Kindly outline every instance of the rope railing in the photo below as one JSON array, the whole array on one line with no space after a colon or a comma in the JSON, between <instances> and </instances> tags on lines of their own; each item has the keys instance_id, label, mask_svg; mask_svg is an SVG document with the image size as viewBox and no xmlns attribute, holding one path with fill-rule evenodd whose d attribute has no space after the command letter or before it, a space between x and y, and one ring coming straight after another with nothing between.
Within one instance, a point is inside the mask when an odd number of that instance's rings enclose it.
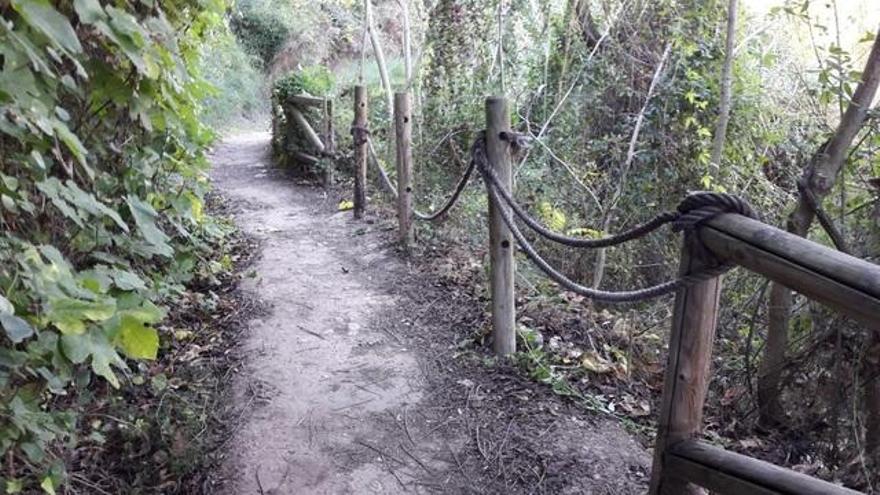
<instances>
[{"instance_id":1,"label":"rope railing","mask_svg":"<svg viewBox=\"0 0 880 495\"><path fill-rule=\"evenodd\" d=\"M485 134L481 133L474 145L471 162L476 164L484 179L490 200L501 213L501 217L527 258L549 277L565 289L590 299L610 303L634 303L656 298L721 275L733 268L732 264L716 258L707 250L702 250L707 268L680 276L673 280L645 288L626 291L608 291L584 286L575 282L550 265L537 251L519 229L512 215L512 211L539 234L551 240L561 237L567 240L582 241L578 239L557 235L530 217L500 183L494 171L488 166L485 148ZM590 249L617 245L638 239L666 224L672 224L675 231L691 231L701 224L723 213L738 213L745 216L754 217L753 210L747 202L734 196L720 193L699 192L690 194L680 205L677 211L663 212L644 224L617 235L582 243L563 243L570 246Z\"/></svg>"},{"instance_id":2,"label":"rope railing","mask_svg":"<svg viewBox=\"0 0 880 495\"><path fill-rule=\"evenodd\" d=\"M413 208L413 213L415 218L421 221L433 222L442 219L457 203L470 180L475 168L473 160L471 160L457 182L455 187L441 207L431 213L425 213ZM368 136L366 140L371 157L370 161L374 164L380 178L380 182L384 189L395 199L399 197L399 193L396 187L392 183L388 174L380 164L373 142Z\"/></svg>"},{"instance_id":3,"label":"rope railing","mask_svg":"<svg viewBox=\"0 0 880 495\"><path fill-rule=\"evenodd\" d=\"M686 196L674 211L666 211L620 233L596 239L573 237L549 229L518 203L512 189L511 150L520 144L520 136L510 131L510 119L505 98L486 99L486 130L480 132L471 148L470 162L451 195L439 210L426 216L412 208L411 128L408 95L395 95L396 130L398 187L394 185L377 159L366 125L366 91L361 87L355 89L355 203L364 205L364 185L370 152L378 169L382 186L397 198L401 237L404 246L413 240L411 218L431 220L443 217L459 200L475 169L481 175L487 191L489 228L489 281L493 348L498 355L509 355L516 351L515 246L540 270L564 289L593 300L611 303L634 303L676 292L649 493L653 495L695 494L694 483L725 495L749 493L813 493L851 495L856 492L696 441L701 432L702 412L708 391L715 331L719 310L721 275L737 265L751 270L870 325L880 329L880 267L755 221L756 214L747 201L732 195L697 191ZM600 249L639 240L666 225L683 236L679 275L670 281L634 290L611 291L582 286L546 261L518 225L522 223L540 238L576 249Z\"/></svg>"}]
</instances>

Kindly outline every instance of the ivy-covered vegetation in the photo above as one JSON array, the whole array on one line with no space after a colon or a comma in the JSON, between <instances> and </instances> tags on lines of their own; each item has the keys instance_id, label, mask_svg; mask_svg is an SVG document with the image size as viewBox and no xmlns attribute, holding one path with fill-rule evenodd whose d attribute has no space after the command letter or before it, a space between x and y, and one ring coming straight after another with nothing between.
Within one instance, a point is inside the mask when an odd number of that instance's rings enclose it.
<instances>
[{"instance_id":1,"label":"ivy-covered vegetation","mask_svg":"<svg viewBox=\"0 0 880 495\"><path fill-rule=\"evenodd\" d=\"M223 0L125 1L108 3L95 0L63 2L16 0L0 3L0 307L0 451L3 459L2 491L9 494L39 489L47 493L62 493L73 477L89 484L89 476L70 471L98 469L111 461L104 456L97 466L85 453L116 441L123 446L111 454L126 459L125 444L153 455L165 448L165 432L185 440L182 422L172 432L155 430L145 412L119 410L145 386L160 392L170 379L154 361L184 335L163 323L169 309L192 297L189 286L209 280L232 267L224 246L231 227L207 214L205 197L207 190L205 149L215 135L202 121L203 101L219 94L201 75L205 47L227 30ZM138 483L148 486L185 473L178 471L146 479L141 477L156 470L116 475L108 490L133 491Z\"/></svg>"}]
</instances>

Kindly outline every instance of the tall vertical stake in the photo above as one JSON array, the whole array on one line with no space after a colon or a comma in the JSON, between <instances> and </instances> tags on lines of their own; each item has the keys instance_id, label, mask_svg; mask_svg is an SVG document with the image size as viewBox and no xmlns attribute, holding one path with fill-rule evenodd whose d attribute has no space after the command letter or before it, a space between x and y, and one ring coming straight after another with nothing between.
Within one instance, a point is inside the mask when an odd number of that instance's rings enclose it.
<instances>
[{"instance_id":1,"label":"tall vertical stake","mask_svg":"<svg viewBox=\"0 0 880 495\"><path fill-rule=\"evenodd\" d=\"M404 248L408 249L413 240L414 235L413 226L413 217L412 150L412 131L411 98L409 92L394 94L394 108L397 168L397 184L398 198L397 203L400 241Z\"/></svg>"},{"instance_id":2,"label":"tall vertical stake","mask_svg":"<svg viewBox=\"0 0 880 495\"><path fill-rule=\"evenodd\" d=\"M514 262L514 248L512 236L503 219L501 213L489 199L489 222L492 312L494 350L497 355L508 355L516 351L514 280L515 267ZM501 139L501 133L509 131L510 120L507 102L504 97L491 97L486 99L486 151L489 164L495 172L502 185L512 191L511 158L509 144Z\"/></svg>"},{"instance_id":3,"label":"tall vertical stake","mask_svg":"<svg viewBox=\"0 0 880 495\"><path fill-rule=\"evenodd\" d=\"M332 186L333 178L333 156L336 150L335 145L335 139L333 125L333 102L330 98L324 100L324 134L325 154L323 158L324 165L323 184L324 189Z\"/></svg>"},{"instance_id":4,"label":"tall vertical stake","mask_svg":"<svg viewBox=\"0 0 880 495\"><path fill-rule=\"evenodd\" d=\"M654 495L695 495L705 493L700 487L670 477L664 473L665 450L676 443L696 437L701 430L704 404L709 384L712 349L718 315L721 277L716 277L685 288L680 289L676 296L657 436L655 442L652 475L649 494ZM686 232L680 263L680 274L685 275L706 268L699 255L700 249L698 235Z\"/></svg>"},{"instance_id":5,"label":"tall vertical stake","mask_svg":"<svg viewBox=\"0 0 880 495\"><path fill-rule=\"evenodd\" d=\"M365 87L358 85L355 89L354 94L355 114L353 127L355 168L354 207L354 217L358 219L363 218L366 207L366 193L368 152L366 138L368 107L368 95Z\"/></svg>"}]
</instances>

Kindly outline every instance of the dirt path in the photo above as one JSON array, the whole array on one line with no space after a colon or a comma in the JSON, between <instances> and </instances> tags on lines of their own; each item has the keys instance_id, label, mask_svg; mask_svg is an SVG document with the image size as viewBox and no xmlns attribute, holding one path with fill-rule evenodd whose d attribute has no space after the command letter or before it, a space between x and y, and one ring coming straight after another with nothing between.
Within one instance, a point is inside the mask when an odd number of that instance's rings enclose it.
<instances>
[{"instance_id":1,"label":"dirt path","mask_svg":"<svg viewBox=\"0 0 880 495\"><path fill-rule=\"evenodd\" d=\"M458 352L462 329L481 317L480 305L466 304L428 282L395 254L386 224L376 218L354 223L349 212L336 212L336 200L313 188L297 185L268 164L268 134L251 132L225 140L213 153L215 185L235 206L237 224L262 242L262 253L244 287L268 304L267 314L250 322L245 344L246 366L236 378L235 393L244 413L226 458L223 492L232 494L559 493L637 493L642 491L648 456L615 422L582 420L531 382L518 378L516 370L499 365L488 374L472 351Z\"/></svg>"}]
</instances>

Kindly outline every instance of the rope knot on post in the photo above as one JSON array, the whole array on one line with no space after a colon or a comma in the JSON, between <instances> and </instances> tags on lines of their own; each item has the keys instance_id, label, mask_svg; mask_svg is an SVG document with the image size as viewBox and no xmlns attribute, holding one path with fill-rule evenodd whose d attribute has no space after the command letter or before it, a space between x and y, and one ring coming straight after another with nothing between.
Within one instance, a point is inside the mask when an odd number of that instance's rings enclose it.
<instances>
[{"instance_id":1,"label":"rope knot on post","mask_svg":"<svg viewBox=\"0 0 880 495\"><path fill-rule=\"evenodd\" d=\"M751 218L756 218L757 216L750 204L744 199L730 194L701 191L688 194L679 205L676 212L676 219L672 221L672 229L676 232L693 232L700 226L722 214L731 213L738 214ZM704 268L696 272L681 277L685 285L690 285L719 276L731 270L736 265L725 259L720 258L704 245L696 235L690 239L692 255L701 260Z\"/></svg>"},{"instance_id":2,"label":"rope knot on post","mask_svg":"<svg viewBox=\"0 0 880 495\"><path fill-rule=\"evenodd\" d=\"M752 207L745 199L731 194L701 191L691 193L678 205L676 218L672 223L673 232L690 231L722 214L729 213L739 214L751 218L758 218Z\"/></svg>"},{"instance_id":3,"label":"rope knot on post","mask_svg":"<svg viewBox=\"0 0 880 495\"><path fill-rule=\"evenodd\" d=\"M366 144L370 135L370 131L365 127L356 125L352 125L350 131L354 141L354 146L360 146Z\"/></svg>"}]
</instances>

